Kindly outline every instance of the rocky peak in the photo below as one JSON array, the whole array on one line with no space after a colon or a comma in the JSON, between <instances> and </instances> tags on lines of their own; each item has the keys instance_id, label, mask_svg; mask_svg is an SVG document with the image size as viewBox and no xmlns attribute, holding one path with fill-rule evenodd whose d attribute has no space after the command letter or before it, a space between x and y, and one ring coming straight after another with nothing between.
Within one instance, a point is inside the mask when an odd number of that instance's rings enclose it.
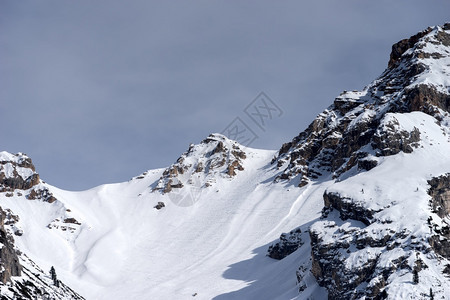
<instances>
[{"instance_id":1,"label":"rocky peak","mask_svg":"<svg viewBox=\"0 0 450 300\"><path fill-rule=\"evenodd\" d=\"M39 175L36 171L31 159L25 154L21 153L13 154L4 151L0 153L0 193L5 193L6 198L16 195L21 197L24 193L29 200L40 199L51 203L57 200L45 186L40 179Z\"/></svg>"},{"instance_id":2,"label":"rocky peak","mask_svg":"<svg viewBox=\"0 0 450 300\"><path fill-rule=\"evenodd\" d=\"M388 63L388 68L393 68L399 64L402 58L402 55L408 50L414 47L417 42L423 37L432 31L432 27L430 27L414 35L409 38L404 39L396 43L392 46L392 50L390 55L390 59Z\"/></svg>"},{"instance_id":3,"label":"rocky peak","mask_svg":"<svg viewBox=\"0 0 450 300\"><path fill-rule=\"evenodd\" d=\"M233 178L240 171L244 170L243 163L247 156L243 146L236 142L231 140L220 134L211 134L198 145L191 144L186 152L179 157L176 162L166 169L153 190L159 190L166 194L174 189L180 189L187 185L192 185L199 188L213 185L216 181L218 177L229 178Z\"/></svg>"},{"instance_id":4,"label":"rocky peak","mask_svg":"<svg viewBox=\"0 0 450 300\"><path fill-rule=\"evenodd\" d=\"M4 152L0 152L0 187L1 191L7 191L11 192L17 189L25 190L29 189L39 183L39 175L35 172L35 168L30 158L22 153L12 154L2 151Z\"/></svg>"},{"instance_id":5,"label":"rocky peak","mask_svg":"<svg viewBox=\"0 0 450 300\"><path fill-rule=\"evenodd\" d=\"M433 30L437 30L434 36L435 40L434 42L441 43L446 46L450 46L450 40L448 34L445 33L446 30L450 30L450 23L445 23L441 28L437 26L436 28L429 27L421 32L414 35L409 38L401 40L392 46L392 50L390 55L390 59L388 65L389 68L393 68L399 65L404 55L408 50L412 49L412 52L416 51L416 55L418 57L422 56L426 52L422 51L417 51L423 49L422 47L423 43L418 42L423 42L422 38L430 34ZM425 42L431 41L425 39ZM438 53L436 56L440 56Z\"/></svg>"},{"instance_id":6,"label":"rocky peak","mask_svg":"<svg viewBox=\"0 0 450 300\"><path fill-rule=\"evenodd\" d=\"M306 130L302 132L290 142L282 145L276 158L272 161L280 171L276 180L295 180L299 186L304 186L311 180L330 173L336 178L353 168L367 170L377 166L378 157L396 154L402 151L408 154L420 145L421 135L419 129L400 122L397 114L418 111L431 115L439 122L449 118L450 102L450 23L441 27L429 28L394 45L388 67L381 76L361 91L345 91L335 99L333 104L315 118Z\"/></svg>"}]
</instances>

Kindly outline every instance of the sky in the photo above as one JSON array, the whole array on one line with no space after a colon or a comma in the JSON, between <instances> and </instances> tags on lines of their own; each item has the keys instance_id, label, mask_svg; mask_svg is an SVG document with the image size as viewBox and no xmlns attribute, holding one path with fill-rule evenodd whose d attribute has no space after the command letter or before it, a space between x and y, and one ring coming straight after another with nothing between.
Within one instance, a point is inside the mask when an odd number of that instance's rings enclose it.
<instances>
[{"instance_id":1,"label":"sky","mask_svg":"<svg viewBox=\"0 0 450 300\"><path fill-rule=\"evenodd\" d=\"M449 22L450 1L251 1L136 1L99 0L60 1L0 0L0 151L23 152L30 156L43 180L62 189L83 190L102 184L126 181L149 169L167 167L186 151L190 143L198 143L213 132L232 134L231 129L243 128L253 136L244 142L253 148L278 149L300 132L344 90L360 90L383 72L387 65L392 44L428 27Z\"/></svg>"}]
</instances>

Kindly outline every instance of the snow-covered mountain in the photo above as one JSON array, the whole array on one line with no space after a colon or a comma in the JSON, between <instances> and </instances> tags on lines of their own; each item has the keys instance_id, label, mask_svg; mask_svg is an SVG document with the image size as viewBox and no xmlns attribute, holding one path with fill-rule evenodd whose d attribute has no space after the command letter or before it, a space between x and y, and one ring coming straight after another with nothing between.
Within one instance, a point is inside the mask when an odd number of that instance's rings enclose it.
<instances>
[{"instance_id":1,"label":"snow-covered mountain","mask_svg":"<svg viewBox=\"0 0 450 300\"><path fill-rule=\"evenodd\" d=\"M362 91L344 92L300 134L276 151L247 148L219 134L212 134L197 145L193 145L166 169L150 170L123 183L103 185L83 192L72 192L59 189L42 181L29 158L23 154L0 153L0 236L1 294L8 298L109 299L322 299L428 299L450 299L450 23L440 27L430 28L394 45L386 71ZM57 281L47 271L53 266L56 271Z\"/></svg>"},{"instance_id":2,"label":"snow-covered mountain","mask_svg":"<svg viewBox=\"0 0 450 300\"><path fill-rule=\"evenodd\" d=\"M301 186L318 183L331 177L335 182L324 191L322 218L310 227L312 254L312 272L320 285L326 287L331 299L370 298L416 299L432 293L450 298L450 286L448 280L450 273L449 223L450 193L450 23L442 27L430 28L393 46L388 68L381 76L362 91L345 92L335 99L334 103L314 120L307 129L281 148L275 161L282 172L276 179L293 180ZM419 283L409 286L415 272Z\"/></svg>"},{"instance_id":3,"label":"snow-covered mountain","mask_svg":"<svg viewBox=\"0 0 450 300\"><path fill-rule=\"evenodd\" d=\"M0 208L0 293L2 299L82 299L84 298L60 281L56 273L45 272L18 247L14 243L14 235L18 240L24 233L21 227L22 222L21 218L35 219L32 205L20 216L16 215L9 208L4 209ZM0 188L3 208L3 198L16 198L51 204L56 200L40 180L30 159L25 155L21 153L14 155L4 152L0 152ZM39 241L37 235L34 240ZM48 267L49 272L52 267Z\"/></svg>"}]
</instances>

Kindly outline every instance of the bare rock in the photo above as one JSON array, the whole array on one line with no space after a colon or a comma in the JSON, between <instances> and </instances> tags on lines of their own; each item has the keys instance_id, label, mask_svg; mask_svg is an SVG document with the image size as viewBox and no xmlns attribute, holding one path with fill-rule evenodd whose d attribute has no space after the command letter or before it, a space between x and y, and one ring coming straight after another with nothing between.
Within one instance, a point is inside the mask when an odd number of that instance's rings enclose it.
<instances>
[{"instance_id":1,"label":"bare rock","mask_svg":"<svg viewBox=\"0 0 450 300\"><path fill-rule=\"evenodd\" d=\"M1 268L0 275L0 280L3 284L11 280L11 276L20 276L21 274L22 268L19 262L19 259L16 252L14 248L14 241L12 237L8 235L4 227L4 223L7 215L0 207L0 243L2 246L0 249L0 264Z\"/></svg>"},{"instance_id":2,"label":"bare rock","mask_svg":"<svg viewBox=\"0 0 450 300\"><path fill-rule=\"evenodd\" d=\"M164 202L158 202L157 205L154 206L155 209L159 210L163 208L164 206L165 208L165 206Z\"/></svg>"},{"instance_id":3,"label":"bare rock","mask_svg":"<svg viewBox=\"0 0 450 300\"><path fill-rule=\"evenodd\" d=\"M48 188L44 187L39 187L37 188L33 188L27 196L27 199L30 200L41 200L46 202L51 203L55 202L57 200L49 190Z\"/></svg>"},{"instance_id":4,"label":"bare rock","mask_svg":"<svg viewBox=\"0 0 450 300\"><path fill-rule=\"evenodd\" d=\"M302 233L300 228L298 228L293 230L288 233L282 233L278 241L270 246L269 245L268 252L268 256L274 259L280 260L284 258L294 252L300 247L304 244L301 237Z\"/></svg>"},{"instance_id":5,"label":"bare rock","mask_svg":"<svg viewBox=\"0 0 450 300\"><path fill-rule=\"evenodd\" d=\"M407 39L404 39L398 42L392 46L392 50L390 55L390 59L388 63L388 68L392 68L398 65L401 60L402 56L406 51L414 46L419 40L419 39L423 37L432 31L432 30L431 26L425 30L414 35Z\"/></svg>"},{"instance_id":6,"label":"bare rock","mask_svg":"<svg viewBox=\"0 0 450 300\"><path fill-rule=\"evenodd\" d=\"M444 218L450 214L450 173L437 177L435 177L428 181L428 183L430 186L428 193L431 197L431 203L432 209L439 217Z\"/></svg>"},{"instance_id":7,"label":"bare rock","mask_svg":"<svg viewBox=\"0 0 450 300\"><path fill-rule=\"evenodd\" d=\"M325 191L323 196L325 209L329 209L332 208L338 210L340 213L340 218L343 220L352 219L360 221L367 225L371 224L373 221L373 215L375 212L366 208L352 199L348 197L342 196L338 194Z\"/></svg>"},{"instance_id":8,"label":"bare rock","mask_svg":"<svg viewBox=\"0 0 450 300\"><path fill-rule=\"evenodd\" d=\"M65 223L80 225L82 224L79 222L74 218L66 218L62 221Z\"/></svg>"}]
</instances>

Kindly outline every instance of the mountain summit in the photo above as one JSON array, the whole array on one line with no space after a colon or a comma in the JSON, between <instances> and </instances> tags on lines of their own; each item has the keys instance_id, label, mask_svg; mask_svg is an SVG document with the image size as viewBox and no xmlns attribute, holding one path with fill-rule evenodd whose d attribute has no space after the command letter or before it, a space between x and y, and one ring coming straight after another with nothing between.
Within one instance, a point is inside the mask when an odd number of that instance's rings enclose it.
<instances>
[{"instance_id":1,"label":"mountain summit","mask_svg":"<svg viewBox=\"0 0 450 300\"><path fill-rule=\"evenodd\" d=\"M335 178L354 167L368 170L376 165L379 157L397 154L401 151L409 153L419 145L420 133L416 126L408 130L392 115L396 113L406 113L417 111L430 115L446 125L450 104L450 36L448 32L450 24L446 24L442 27L429 28L411 37L393 45L388 67L384 73L362 91L346 91L336 98L331 106L322 113L301 133L290 142L282 145L276 160L278 168L283 169L279 179L289 179L300 177L299 185L302 186L321 175L333 172Z\"/></svg>"},{"instance_id":2,"label":"mountain summit","mask_svg":"<svg viewBox=\"0 0 450 300\"><path fill-rule=\"evenodd\" d=\"M82 298L61 282L66 283L87 299L291 299L447 299L450 295L450 23L425 30L393 45L387 68L379 77L361 91L345 91L301 133L276 151L252 149L218 134L212 134L198 144L193 144L169 167L145 172L123 183L103 185L83 192L64 191L43 182L28 157L23 154L0 153L0 231L2 247L0 253L0 292L6 298ZM48 275L41 268L52 270Z\"/></svg>"}]
</instances>

